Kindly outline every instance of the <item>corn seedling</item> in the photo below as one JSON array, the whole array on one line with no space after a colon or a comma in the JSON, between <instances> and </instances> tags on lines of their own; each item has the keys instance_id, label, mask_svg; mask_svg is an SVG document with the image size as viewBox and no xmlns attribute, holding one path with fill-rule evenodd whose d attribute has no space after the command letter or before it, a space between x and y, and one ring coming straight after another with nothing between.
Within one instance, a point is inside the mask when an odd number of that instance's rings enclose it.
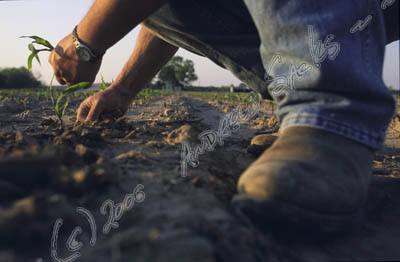
<instances>
[{"instance_id":1,"label":"corn seedling","mask_svg":"<svg viewBox=\"0 0 400 262\"><path fill-rule=\"evenodd\" d=\"M32 65L34 57L40 65L41 63L38 54L41 52L51 52L54 48L52 44L48 41L40 37L36 36L22 36L19 38L29 38L34 40L28 45L28 50L32 52L31 53L28 57L27 63L28 67L29 72L30 71L32 70ZM49 87L48 94L51 98L53 104L54 106L54 96L52 88L52 83L54 76L53 76L51 80L51 83ZM38 45L45 48L40 49L36 49L36 45Z\"/></svg>"},{"instance_id":2,"label":"corn seedling","mask_svg":"<svg viewBox=\"0 0 400 262\"><path fill-rule=\"evenodd\" d=\"M101 74L101 79L102 83L100 87L101 90L104 90L108 88L107 84L106 84L102 75Z\"/></svg>"},{"instance_id":3,"label":"corn seedling","mask_svg":"<svg viewBox=\"0 0 400 262\"><path fill-rule=\"evenodd\" d=\"M41 91L37 91L35 94L35 97L37 101L40 101L41 97Z\"/></svg>"},{"instance_id":4,"label":"corn seedling","mask_svg":"<svg viewBox=\"0 0 400 262\"><path fill-rule=\"evenodd\" d=\"M54 48L49 41L37 36L22 36L19 38L29 38L34 40L28 45L28 50L32 52L31 53L28 57L28 61L27 62L28 66L28 70L31 71L32 69L32 63L34 58L36 59L39 64L41 64L38 54L41 52L51 52ZM40 49L36 49L35 44L45 48Z\"/></svg>"},{"instance_id":5,"label":"corn seedling","mask_svg":"<svg viewBox=\"0 0 400 262\"><path fill-rule=\"evenodd\" d=\"M61 93L57 93L57 95L53 97L52 96L52 101L57 101L53 104L56 115L58 118L62 129L64 128L63 119L62 119L69 104L69 97L66 97L69 95L79 90L81 90L85 88L89 85L89 82L83 82L76 84L63 89Z\"/></svg>"},{"instance_id":6,"label":"corn seedling","mask_svg":"<svg viewBox=\"0 0 400 262\"><path fill-rule=\"evenodd\" d=\"M106 90L109 86L107 86L106 82L105 82L103 77L101 74L101 80L102 82L100 86L100 90L102 91ZM112 79L111 85L112 84L114 80Z\"/></svg>"},{"instance_id":7,"label":"corn seedling","mask_svg":"<svg viewBox=\"0 0 400 262\"><path fill-rule=\"evenodd\" d=\"M52 82L53 84L54 76L53 74L48 91L48 95L50 96L54 110L56 115L59 120L61 129L64 129L64 125L62 119L69 104L69 95L79 90L86 88L89 84L89 82L82 82L68 87L64 89L60 92L54 92ZM28 63L28 70L31 71L34 57L40 65L40 60L38 54L44 51L51 52L54 48L49 41L37 36L23 36L20 38L29 38L34 40L28 45L28 49L32 52L31 53L28 58L27 65ZM35 44L46 48L36 49Z\"/></svg>"}]
</instances>

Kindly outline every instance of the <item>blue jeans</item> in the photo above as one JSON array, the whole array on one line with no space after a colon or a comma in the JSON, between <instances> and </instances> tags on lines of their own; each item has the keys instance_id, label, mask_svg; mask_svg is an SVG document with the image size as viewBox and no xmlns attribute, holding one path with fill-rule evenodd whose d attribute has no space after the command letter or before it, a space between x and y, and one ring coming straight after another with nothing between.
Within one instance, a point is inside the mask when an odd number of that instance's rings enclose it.
<instances>
[{"instance_id":1,"label":"blue jeans","mask_svg":"<svg viewBox=\"0 0 400 262\"><path fill-rule=\"evenodd\" d=\"M395 110L395 101L383 82L382 73L385 45L398 39L399 0L338 0L332 1L310 0L242 0L228 1L230 5L224 5L225 0L214 1L202 0L183 1L173 0L144 23L157 35L173 44L208 57L218 64L230 70L241 80L267 98L272 97L278 104L276 114L283 128L299 125L323 129L357 141L373 149L379 149L384 142L386 131ZM243 2L248 10L243 10Z\"/></svg>"},{"instance_id":2,"label":"blue jeans","mask_svg":"<svg viewBox=\"0 0 400 262\"><path fill-rule=\"evenodd\" d=\"M290 65L312 65L304 75L293 73L294 83L289 90L274 97L278 104L277 115L281 122L281 128L298 125L308 126L330 131L357 141L375 149L380 148L384 141L387 127L395 111L395 102L390 92L383 83L382 74L385 47L388 38L385 26L381 2L374 0L339 0L331 1L309 0L244 0L257 27L261 40L260 54L266 69L276 53L280 54L280 63L271 70L271 79L279 75L290 77ZM358 20L364 20L365 24L360 23L358 28L354 26ZM268 88L273 93L272 88L277 85L270 84ZM387 5L386 9L396 7Z\"/></svg>"}]
</instances>

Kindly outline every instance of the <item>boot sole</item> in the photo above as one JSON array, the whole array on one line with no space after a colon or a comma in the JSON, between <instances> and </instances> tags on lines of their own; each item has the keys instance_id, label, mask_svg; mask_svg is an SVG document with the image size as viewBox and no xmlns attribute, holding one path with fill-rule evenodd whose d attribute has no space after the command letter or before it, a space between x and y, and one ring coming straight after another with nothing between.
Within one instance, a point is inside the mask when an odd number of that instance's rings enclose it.
<instances>
[{"instance_id":1,"label":"boot sole","mask_svg":"<svg viewBox=\"0 0 400 262\"><path fill-rule=\"evenodd\" d=\"M361 209L351 214L328 214L320 213L299 207L293 204L282 201L276 201L259 200L243 195L238 195L233 198L232 203L233 207L240 213L245 215L260 229L264 231L271 231L285 229L296 229L314 233L333 234L350 232L359 229L362 224L364 213Z\"/></svg>"}]
</instances>

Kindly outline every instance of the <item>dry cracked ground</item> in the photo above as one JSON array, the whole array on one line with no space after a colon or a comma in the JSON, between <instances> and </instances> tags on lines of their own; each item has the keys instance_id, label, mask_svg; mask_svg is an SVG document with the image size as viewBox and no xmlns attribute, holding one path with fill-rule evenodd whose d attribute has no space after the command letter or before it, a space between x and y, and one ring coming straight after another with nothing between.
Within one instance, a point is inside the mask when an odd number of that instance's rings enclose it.
<instances>
[{"instance_id":1,"label":"dry cracked ground","mask_svg":"<svg viewBox=\"0 0 400 262\"><path fill-rule=\"evenodd\" d=\"M400 117L395 118L391 126L385 148L376 154L374 165L374 176L365 210L366 222L350 234L337 236L319 236L291 229L275 231L272 224L261 231L232 209L230 202L236 191L235 185L241 173L257 157L246 152L251 139L255 134L276 132L271 116L271 109L267 103L262 103L258 117L243 124L212 151L201 154L197 168L189 166L185 177L181 177L181 146L185 139L193 145L201 143L197 137L201 132L212 129L216 130L222 118L236 108L247 105L202 98L184 94L162 97L153 97L145 101L136 101L125 117L115 120L103 120L92 126L74 125L75 111L81 100L74 100L67 112L65 131L59 129L48 101L37 101L32 97L17 97L5 98L0 105L0 262L27 261L112 261L159 262L241 261L365 261L400 260Z\"/></svg>"}]
</instances>

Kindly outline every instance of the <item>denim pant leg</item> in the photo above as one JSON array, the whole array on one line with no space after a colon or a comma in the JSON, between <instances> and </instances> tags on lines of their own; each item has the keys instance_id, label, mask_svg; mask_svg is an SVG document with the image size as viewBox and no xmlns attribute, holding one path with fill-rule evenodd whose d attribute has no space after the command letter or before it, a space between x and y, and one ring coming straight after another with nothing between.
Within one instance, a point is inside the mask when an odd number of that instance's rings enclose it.
<instances>
[{"instance_id":1,"label":"denim pant leg","mask_svg":"<svg viewBox=\"0 0 400 262\"><path fill-rule=\"evenodd\" d=\"M387 44L389 44L400 39L399 33L400 32L399 25L400 2L399 0L380 0L381 2L381 9L383 10L383 14L385 23L385 27L387 35Z\"/></svg>"},{"instance_id":2,"label":"denim pant leg","mask_svg":"<svg viewBox=\"0 0 400 262\"><path fill-rule=\"evenodd\" d=\"M395 102L392 95L383 83L382 72L385 46L387 38L380 0L338 0L332 1L310 0L244 0L256 25L261 41L260 51L264 66L270 76L266 79L269 83L268 89L278 103L277 114L282 129L289 126L302 125L327 130L357 141L374 149L379 149L384 141L387 127L395 112Z\"/></svg>"},{"instance_id":3,"label":"denim pant leg","mask_svg":"<svg viewBox=\"0 0 400 262\"><path fill-rule=\"evenodd\" d=\"M264 80L265 70L259 52L260 41L257 29L249 12L242 0L171 0L162 7L143 22L143 25L147 27L151 32L160 38L171 44L185 49L189 51L206 57L220 66L230 71L239 79L249 87L256 91L265 99L272 99L267 90Z\"/></svg>"}]
</instances>

